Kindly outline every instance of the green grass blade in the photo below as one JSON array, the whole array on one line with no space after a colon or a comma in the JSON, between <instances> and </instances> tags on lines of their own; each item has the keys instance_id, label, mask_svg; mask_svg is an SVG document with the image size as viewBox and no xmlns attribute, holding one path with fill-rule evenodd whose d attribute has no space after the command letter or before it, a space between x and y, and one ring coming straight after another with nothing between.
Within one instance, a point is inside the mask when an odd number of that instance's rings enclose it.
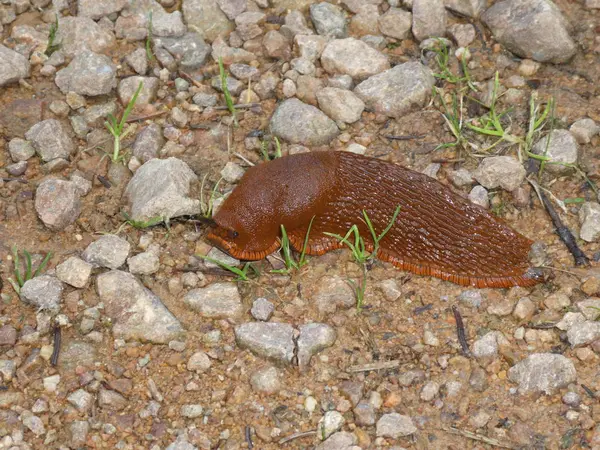
<instances>
[{"instance_id":1,"label":"green grass blade","mask_svg":"<svg viewBox=\"0 0 600 450\"><path fill-rule=\"evenodd\" d=\"M38 276L41 272L45 268L52 256L52 252L48 252L47 254L38 267L33 275L33 277L34 277Z\"/></svg>"},{"instance_id":2,"label":"green grass blade","mask_svg":"<svg viewBox=\"0 0 600 450\"><path fill-rule=\"evenodd\" d=\"M14 271L17 282L20 287L22 287L24 283L24 281L20 272L19 261L19 254L16 247L13 247L14 270Z\"/></svg>"},{"instance_id":3,"label":"green grass blade","mask_svg":"<svg viewBox=\"0 0 600 450\"><path fill-rule=\"evenodd\" d=\"M216 264L224 269L229 271L237 275L243 282L248 280L247 274L247 270L246 266L250 263L246 263L243 270L236 267L227 264L218 260L202 255L195 255L200 258Z\"/></svg>"},{"instance_id":4,"label":"green grass blade","mask_svg":"<svg viewBox=\"0 0 600 450\"><path fill-rule=\"evenodd\" d=\"M308 246L309 237L311 230L312 225L314 220L316 216L313 216L309 224L305 238L303 244L303 246L300 258L298 264L300 268L306 264L305 255L306 257L306 250Z\"/></svg>"},{"instance_id":5,"label":"green grass blade","mask_svg":"<svg viewBox=\"0 0 600 450\"><path fill-rule=\"evenodd\" d=\"M121 133L128 118L134 107L138 97L143 87L143 82L140 81L139 85L134 94L128 103L124 111L119 124L118 128Z\"/></svg>"},{"instance_id":6,"label":"green grass blade","mask_svg":"<svg viewBox=\"0 0 600 450\"><path fill-rule=\"evenodd\" d=\"M26 282L32 278L32 258L30 253L26 250L24 250L23 253L25 257L26 269L24 278Z\"/></svg>"},{"instance_id":7,"label":"green grass blade","mask_svg":"<svg viewBox=\"0 0 600 450\"><path fill-rule=\"evenodd\" d=\"M236 111L231 94L228 88L227 82L227 78L221 56L219 58L218 63L219 67L221 86L225 99L227 107L231 114L233 118L235 125L238 126L237 116Z\"/></svg>"}]
</instances>

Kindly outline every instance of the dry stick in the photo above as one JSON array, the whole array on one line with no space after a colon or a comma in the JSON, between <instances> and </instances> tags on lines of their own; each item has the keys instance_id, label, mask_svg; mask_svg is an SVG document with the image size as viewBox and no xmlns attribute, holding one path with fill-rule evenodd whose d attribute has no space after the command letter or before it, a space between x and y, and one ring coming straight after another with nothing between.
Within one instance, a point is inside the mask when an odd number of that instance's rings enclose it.
<instances>
[{"instance_id":1,"label":"dry stick","mask_svg":"<svg viewBox=\"0 0 600 450\"><path fill-rule=\"evenodd\" d=\"M235 109L244 109L256 107L261 107L260 103L247 103L243 104L239 104L233 105ZM227 110L230 109L226 106L216 106L211 109L218 110Z\"/></svg>"},{"instance_id":2,"label":"dry stick","mask_svg":"<svg viewBox=\"0 0 600 450\"><path fill-rule=\"evenodd\" d=\"M277 443L281 445L298 438L301 438L313 435L317 433L317 432L318 431L314 430L312 431L302 432L293 434L285 438L280 439Z\"/></svg>"},{"instance_id":3,"label":"dry stick","mask_svg":"<svg viewBox=\"0 0 600 450\"><path fill-rule=\"evenodd\" d=\"M385 361L367 364L361 365L357 365L348 367L346 371L351 373L356 372L361 372L381 370L399 368L401 361L399 360L393 360L389 361Z\"/></svg>"},{"instance_id":4,"label":"dry stick","mask_svg":"<svg viewBox=\"0 0 600 450\"><path fill-rule=\"evenodd\" d=\"M385 135L384 137L391 140L407 140L422 139L426 136L424 135Z\"/></svg>"},{"instance_id":5,"label":"dry stick","mask_svg":"<svg viewBox=\"0 0 600 450\"><path fill-rule=\"evenodd\" d=\"M56 366L58 362L60 352L61 340L61 330L60 326L56 325L54 329L54 347L53 352L51 358L51 362L52 366Z\"/></svg>"},{"instance_id":6,"label":"dry stick","mask_svg":"<svg viewBox=\"0 0 600 450\"><path fill-rule=\"evenodd\" d=\"M550 216L557 233L570 252L574 256L576 266L589 266L589 260L577 244L575 239L569 228L565 226L545 193L539 189L538 194L546 210Z\"/></svg>"},{"instance_id":7,"label":"dry stick","mask_svg":"<svg viewBox=\"0 0 600 450\"><path fill-rule=\"evenodd\" d=\"M491 445L496 446L501 448L514 449L515 447L509 444L505 443L493 438L491 438L465 430L461 430L453 427L442 427L443 430L451 434L460 435L469 439L486 443Z\"/></svg>"},{"instance_id":8,"label":"dry stick","mask_svg":"<svg viewBox=\"0 0 600 450\"><path fill-rule=\"evenodd\" d=\"M469 348L468 343L466 339L465 329L462 317L457 307L453 305L452 309L456 323L458 339L464 354L469 357L471 356L471 352Z\"/></svg>"},{"instance_id":9,"label":"dry stick","mask_svg":"<svg viewBox=\"0 0 600 450\"><path fill-rule=\"evenodd\" d=\"M581 384L582 389L583 388L587 395L594 399L596 399L597 398L595 393L587 386L585 384Z\"/></svg>"},{"instance_id":10,"label":"dry stick","mask_svg":"<svg viewBox=\"0 0 600 450\"><path fill-rule=\"evenodd\" d=\"M253 449L254 447L252 440L252 436L251 435L252 431L250 426L245 426L245 438L249 449Z\"/></svg>"}]
</instances>

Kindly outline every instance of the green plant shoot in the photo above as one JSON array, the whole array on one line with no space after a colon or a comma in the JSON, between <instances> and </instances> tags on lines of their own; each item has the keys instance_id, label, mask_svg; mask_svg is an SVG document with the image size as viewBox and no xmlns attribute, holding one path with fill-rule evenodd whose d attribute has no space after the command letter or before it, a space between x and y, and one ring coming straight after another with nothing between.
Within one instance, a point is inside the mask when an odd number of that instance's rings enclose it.
<instances>
[{"instance_id":1,"label":"green plant shoot","mask_svg":"<svg viewBox=\"0 0 600 450\"><path fill-rule=\"evenodd\" d=\"M121 141L127 134L127 130L124 134L124 128L127 122L127 120L134 107L143 86L143 82L140 82L138 87L125 109L120 120L111 114L109 114L108 119L105 123L105 126L114 138L114 145L111 160L115 163L119 162L124 157L120 155L121 147Z\"/></svg>"}]
</instances>

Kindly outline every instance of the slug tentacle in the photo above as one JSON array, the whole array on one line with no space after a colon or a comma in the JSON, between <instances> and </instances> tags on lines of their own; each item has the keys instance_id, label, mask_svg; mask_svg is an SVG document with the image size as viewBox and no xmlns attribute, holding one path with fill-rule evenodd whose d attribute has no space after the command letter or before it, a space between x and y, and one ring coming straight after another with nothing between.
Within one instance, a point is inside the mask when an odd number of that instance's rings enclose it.
<instances>
[{"instance_id":1,"label":"slug tentacle","mask_svg":"<svg viewBox=\"0 0 600 450\"><path fill-rule=\"evenodd\" d=\"M529 270L528 253L532 242L483 209L473 204L432 178L391 163L346 152L317 152L284 157L250 169L214 218L218 228L208 237L216 244L240 259L261 259L276 248L280 225L285 226L292 245L298 252L302 249L310 220L314 216L306 250L307 254L318 255L343 246L334 238L324 235L330 233L344 235L355 223L368 248L373 249L372 237L362 214L366 212L378 234L384 230L399 205L400 211L392 227L380 242L377 257L402 269L447 280L462 285L481 287L529 286L540 282L540 278ZM231 240L228 230L235 230L240 236Z\"/></svg>"}]
</instances>

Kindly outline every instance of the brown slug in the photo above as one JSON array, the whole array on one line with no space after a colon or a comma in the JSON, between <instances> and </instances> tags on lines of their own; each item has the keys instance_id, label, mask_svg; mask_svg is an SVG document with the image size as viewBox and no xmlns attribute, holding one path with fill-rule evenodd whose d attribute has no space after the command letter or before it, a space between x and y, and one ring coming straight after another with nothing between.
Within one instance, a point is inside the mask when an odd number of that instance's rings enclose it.
<instances>
[{"instance_id":1,"label":"brown slug","mask_svg":"<svg viewBox=\"0 0 600 450\"><path fill-rule=\"evenodd\" d=\"M286 228L292 247L301 252L310 222L313 217L306 254L317 255L345 246L323 233L328 232L343 235L356 223L369 251L373 249L373 243L362 213L365 209L378 235L389 223L398 205L401 209L394 224L381 241L377 257L398 267L422 275L430 275L465 286L490 287L531 286L541 281L538 272L529 268L528 255L532 242L480 207L475 205L432 178L389 162L348 152L328 151L285 156L249 169L215 215L214 224L207 237L210 241L234 257L244 260L260 260L279 248L280 224Z\"/></svg>"}]
</instances>

